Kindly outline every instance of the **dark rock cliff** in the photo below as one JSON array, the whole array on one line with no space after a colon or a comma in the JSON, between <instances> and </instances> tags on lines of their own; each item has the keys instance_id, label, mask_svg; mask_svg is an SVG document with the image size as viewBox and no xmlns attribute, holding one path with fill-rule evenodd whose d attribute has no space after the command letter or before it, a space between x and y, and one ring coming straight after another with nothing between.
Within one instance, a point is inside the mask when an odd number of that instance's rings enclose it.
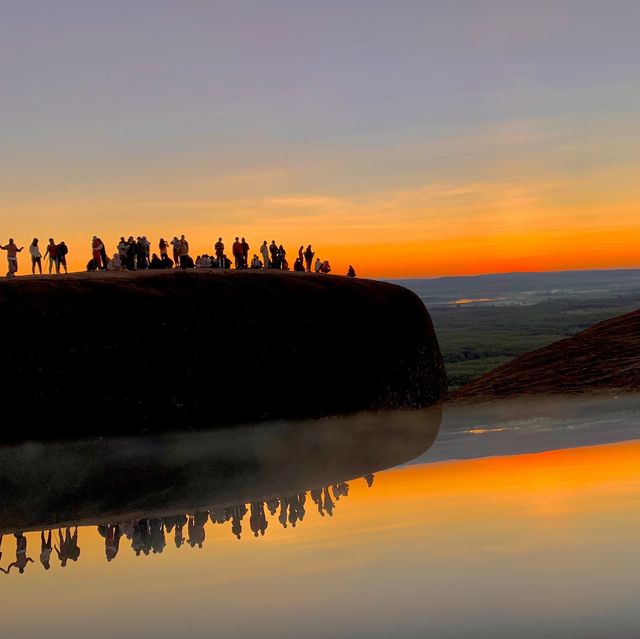
<instances>
[{"instance_id":1,"label":"dark rock cliff","mask_svg":"<svg viewBox=\"0 0 640 639\"><path fill-rule=\"evenodd\" d=\"M0 282L0 340L4 362L2 440L64 439L82 436L128 434L214 427L255 420L319 416L360 410L426 406L443 398L446 391L444 367L430 317L419 298L402 287L374 281L281 272L191 271L181 272L95 273L49 278L21 278Z\"/></svg>"}]
</instances>

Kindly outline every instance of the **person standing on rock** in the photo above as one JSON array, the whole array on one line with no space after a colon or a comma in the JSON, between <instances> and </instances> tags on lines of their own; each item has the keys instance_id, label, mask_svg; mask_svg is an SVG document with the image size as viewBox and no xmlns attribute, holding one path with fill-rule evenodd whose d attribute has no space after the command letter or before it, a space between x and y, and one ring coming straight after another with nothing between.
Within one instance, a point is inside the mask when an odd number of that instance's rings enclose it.
<instances>
[{"instance_id":1,"label":"person standing on rock","mask_svg":"<svg viewBox=\"0 0 640 639\"><path fill-rule=\"evenodd\" d=\"M57 246L59 267L62 266L65 274L68 274L67 264L66 257L68 253L68 248L65 242L61 241Z\"/></svg>"},{"instance_id":2,"label":"person standing on rock","mask_svg":"<svg viewBox=\"0 0 640 639\"><path fill-rule=\"evenodd\" d=\"M248 268L248 256L250 248L249 244L247 243L245 238L242 236L241 240L242 266L242 268Z\"/></svg>"},{"instance_id":3,"label":"person standing on rock","mask_svg":"<svg viewBox=\"0 0 640 639\"><path fill-rule=\"evenodd\" d=\"M270 268L270 263L269 248L266 240L264 240L260 248L260 251L265 269Z\"/></svg>"},{"instance_id":4,"label":"person standing on rock","mask_svg":"<svg viewBox=\"0 0 640 639\"><path fill-rule=\"evenodd\" d=\"M93 236L92 241L92 255L93 263L95 270L102 270L102 251L104 247L97 236Z\"/></svg>"},{"instance_id":5,"label":"person standing on rock","mask_svg":"<svg viewBox=\"0 0 640 639\"><path fill-rule=\"evenodd\" d=\"M313 258L315 254L312 249L311 245L308 245L304 253L304 258L306 266L306 272L311 272Z\"/></svg>"},{"instance_id":6,"label":"person standing on rock","mask_svg":"<svg viewBox=\"0 0 640 639\"><path fill-rule=\"evenodd\" d=\"M242 268L242 249L241 244L238 237L236 237L233 243L232 248L232 253L234 260L234 265L236 270Z\"/></svg>"},{"instance_id":7,"label":"person standing on rock","mask_svg":"<svg viewBox=\"0 0 640 639\"><path fill-rule=\"evenodd\" d=\"M214 246L214 251L216 259L218 263L218 268L224 268L224 253L225 247L221 237L220 236Z\"/></svg>"},{"instance_id":8,"label":"person standing on rock","mask_svg":"<svg viewBox=\"0 0 640 639\"><path fill-rule=\"evenodd\" d=\"M159 242L160 259L164 259L164 257L168 257L168 244L162 237Z\"/></svg>"},{"instance_id":9,"label":"person standing on rock","mask_svg":"<svg viewBox=\"0 0 640 639\"><path fill-rule=\"evenodd\" d=\"M53 238L49 238L49 243L43 259L49 258L48 272L50 276L55 265L56 274L59 274L59 268L58 249L56 244Z\"/></svg>"},{"instance_id":10,"label":"person standing on rock","mask_svg":"<svg viewBox=\"0 0 640 639\"><path fill-rule=\"evenodd\" d=\"M40 249L38 245L38 238L33 238L31 245L29 247L29 252L31 256L32 266L32 274L35 275L35 270L37 265L39 272L39 274L42 275L42 271L41 258L42 257Z\"/></svg>"},{"instance_id":11,"label":"person standing on rock","mask_svg":"<svg viewBox=\"0 0 640 639\"><path fill-rule=\"evenodd\" d=\"M179 265L179 248L180 242L176 236L174 236L170 243L172 247L173 251L173 258L174 264L177 268Z\"/></svg>"},{"instance_id":12,"label":"person standing on rock","mask_svg":"<svg viewBox=\"0 0 640 639\"><path fill-rule=\"evenodd\" d=\"M278 263L278 248L274 239L269 246L270 258L270 268L275 269L279 268Z\"/></svg>"},{"instance_id":13,"label":"person standing on rock","mask_svg":"<svg viewBox=\"0 0 640 639\"><path fill-rule=\"evenodd\" d=\"M21 252L24 247L18 248L14 242L13 238L10 238L8 244L4 246L0 246L1 249L7 251L8 268L7 277L14 277L16 272L18 271L17 253Z\"/></svg>"}]
</instances>

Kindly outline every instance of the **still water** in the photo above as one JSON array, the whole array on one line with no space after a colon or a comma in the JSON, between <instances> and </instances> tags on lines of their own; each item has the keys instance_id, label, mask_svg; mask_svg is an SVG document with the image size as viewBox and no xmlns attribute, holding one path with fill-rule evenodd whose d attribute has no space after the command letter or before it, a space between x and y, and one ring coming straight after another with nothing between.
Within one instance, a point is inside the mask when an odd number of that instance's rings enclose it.
<instances>
[{"instance_id":1,"label":"still water","mask_svg":"<svg viewBox=\"0 0 640 639\"><path fill-rule=\"evenodd\" d=\"M536 400L434 410L369 415L235 429L226 432L43 446L34 443L0 450L0 528L3 532L0 583L3 637L225 637L640 637L640 397L623 396L614 398Z\"/></svg>"}]
</instances>

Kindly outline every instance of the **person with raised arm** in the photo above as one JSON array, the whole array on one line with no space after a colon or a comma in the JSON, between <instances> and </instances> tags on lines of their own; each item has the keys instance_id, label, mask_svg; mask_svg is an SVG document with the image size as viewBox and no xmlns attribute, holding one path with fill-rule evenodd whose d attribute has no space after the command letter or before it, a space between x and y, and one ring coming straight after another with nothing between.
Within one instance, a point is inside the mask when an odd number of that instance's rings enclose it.
<instances>
[{"instance_id":1,"label":"person with raised arm","mask_svg":"<svg viewBox=\"0 0 640 639\"><path fill-rule=\"evenodd\" d=\"M14 238L10 238L8 244L4 246L0 246L1 249L7 251L7 255L8 267L7 277L14 277L16 272L18 271L17 253L22 251L24 247L18 248L13 239Z\"/></svg>"}]
</instances>

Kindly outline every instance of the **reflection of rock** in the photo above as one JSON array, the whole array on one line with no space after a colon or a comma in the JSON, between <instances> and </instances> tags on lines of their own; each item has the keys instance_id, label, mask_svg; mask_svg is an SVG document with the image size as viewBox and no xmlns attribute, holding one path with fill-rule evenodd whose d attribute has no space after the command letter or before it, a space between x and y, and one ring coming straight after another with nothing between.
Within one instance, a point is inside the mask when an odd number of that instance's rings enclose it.
<instances>
[{"instance_id":1,"label":"reflection of rock","mask_svg":"<svg viewBox=\"0 0 640 639\"><path fill-rule=\"evenodd\" d=\"M3 380L3 423L21 426L2 430L3 441L139 434L189 428L203 428L268 419L313 417L368 409L422 407L441 399L446 391L444 367L430 317L419 298L405 288L381 282L297 273L255 272L180 271L75 275L62 278L0 281L0 331L4 361L12 363ZM25 409L39 418L25 421Z\"/></svg>"},{"instance_id":2,"label":"reflection of rock","mask_svg":"<svg viewBox=\"0 0 640 639\"><path fill-rule=\"evenodd\" d=\"M436 407L418 411L370 414L234 428L213 432L60 444L24 444L0 449L0 532L56 527L64 522L76 524L121 521L164 514L221 508L282 495L291 495L352 479L403 463L420 455L433 444L440 426L441 410Z\"/></svg>"}]
</instances>

